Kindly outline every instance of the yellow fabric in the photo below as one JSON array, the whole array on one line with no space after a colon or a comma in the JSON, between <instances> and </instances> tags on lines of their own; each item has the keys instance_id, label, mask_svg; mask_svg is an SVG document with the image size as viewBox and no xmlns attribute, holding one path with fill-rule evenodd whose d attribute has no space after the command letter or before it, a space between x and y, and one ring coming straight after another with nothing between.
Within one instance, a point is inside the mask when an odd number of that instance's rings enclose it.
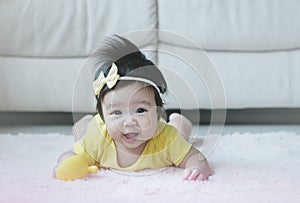
<instances>
[{"instance_id":1,"label":"yellow fabric","mask_svg":"<svg viewBox=\"0 0 300 203\"><path fill-rule=\"evenodd\" d=\"M98 114L97 114L92 121L87 132L82 139L76 142L73 148L75 153L79 155L83 155L87 160L90 165L96 164L103 168L110 168L125 171L136 171L149 168L159 168L174 165L178 166L188 153L192 145L181 136L175 127L169 125L162 119L160 119L158 126L156 135L148 141L142 154L134 164L128 167L123 168L118 165L116 148L113 140L108 134L104 123Z\"/></svg>"},{"instance_id":2,"label":"yellow fabric","mask_svg":"<svg viewBox=\"0 0 300 203\"><path fill-rule=\"evenodd\" d=\"M113 63L109 72L106 78L102 70L99 76L96 81L93 82L93 86L95 94L96 95L98 95L105 84L111 89L113 87L114 87L119 77L118 73L118 69L116 65Z\"/></svg>"}]
</instances>

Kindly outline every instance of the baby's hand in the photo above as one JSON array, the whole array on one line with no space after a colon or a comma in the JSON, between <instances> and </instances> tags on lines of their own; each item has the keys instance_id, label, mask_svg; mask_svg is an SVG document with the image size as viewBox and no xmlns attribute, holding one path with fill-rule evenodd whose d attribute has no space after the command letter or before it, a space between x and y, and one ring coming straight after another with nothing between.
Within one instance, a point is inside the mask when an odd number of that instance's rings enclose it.
<instances>
[{"instance_id":1,"label":"baby's hand","mask_svg":"<svg viewBox=\"0 0 300 203\"><path fill-rule=\"evenodd\" d=\"M208 180L208 178L211 174L212 176L212 172L208 171L210 172L203 173L199 170L201 169L193 168L186 168L184 171L183 175L183 179L186 180L199 180L201 181Z\"/></svg>"}]
</instances>

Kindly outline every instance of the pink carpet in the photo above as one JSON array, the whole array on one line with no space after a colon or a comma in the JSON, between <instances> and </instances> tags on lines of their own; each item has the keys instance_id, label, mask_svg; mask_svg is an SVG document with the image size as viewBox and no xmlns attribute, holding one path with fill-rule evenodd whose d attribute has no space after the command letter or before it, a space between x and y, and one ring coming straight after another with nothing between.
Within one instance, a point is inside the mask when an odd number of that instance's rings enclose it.
<instances>
[{"instance_id":1,"label":"pink carpet","mask_svg":"<svg viewBox=\"0 0 300 203\"><path fill-rule=\"evenodd\" d=\"M253 134L234 134L222 136L215 150L208 159L215 171L215 175L205 182L190 182L182 180L182 169L168 168L157 170L149 170L127 174L122 174L115 171L100 170L98 174L93 175L88 178L71 182L58 181L51 178L51 171L59 154L72 145L74 139L70 136L55 134L20 134L16 136L0 134L0 203L13 202L64 202L90 202L101 202L105 203L114 202L181 202L240 202L246 203L261 202L300 202L300 135L289 132L275 132L277 133Z\"/></svg>"}]
</instances>

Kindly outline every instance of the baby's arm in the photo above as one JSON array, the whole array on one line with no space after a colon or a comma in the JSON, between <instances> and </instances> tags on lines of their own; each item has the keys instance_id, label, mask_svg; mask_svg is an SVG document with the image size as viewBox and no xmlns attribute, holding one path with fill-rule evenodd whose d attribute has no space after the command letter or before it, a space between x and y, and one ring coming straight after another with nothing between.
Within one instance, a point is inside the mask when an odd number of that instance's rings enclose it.
<instances>
[{"instance_id":1,"label":"baby's arm","mask_svg":"<svg viewBox=\"0 0 300 203\"><path fill-rule=\"evenodd\" d=\"M89 172L96 172L96 166L93 166L95 163L93 159L89 155L91 154L85 152L83 145L85 138L83 138L88 130L90 135L99 134L98 130L98 126L95 122L97 120L93 120L95 128L91 128L90 125L92 122L93 116L88 115L84 117L74 124L73 130L75 141L77 141L82 138L83 141L78 144L73 145L75 148L63 153L57 160L57 164L54 168L52 177L55 178L65 180L70 180L79 178L87 176ZM92 137L88 139L94 140Z\"/></svg>"},{"instance_id":2,"label":"baby's arm","mask_svg":"<svg viewBox=\"0 0 300 203\"><path fill-rule=\"evenodd\" d=\"M196 149L193 146L185 158L181 163L179 166L181 168L185 168L184 175L184 180L207 180L210 175L212 175L212 171L204 155Z\"/></svg>"}]
</instances>

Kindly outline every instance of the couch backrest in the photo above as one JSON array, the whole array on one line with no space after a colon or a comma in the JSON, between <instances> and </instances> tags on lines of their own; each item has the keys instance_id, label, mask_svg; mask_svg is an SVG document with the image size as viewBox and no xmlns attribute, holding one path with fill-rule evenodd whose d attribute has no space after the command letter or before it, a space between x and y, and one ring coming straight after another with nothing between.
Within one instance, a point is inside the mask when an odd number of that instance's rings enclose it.
<instances>
[{"instance_id":1,"label":"couch backrest","mask_svg":"<svg viewBox=\"0 0 300 203\"><path fill-rule=\"evenodd\" d=\"M201 46L207 50L232 51L257 51L276 50L293 49L300 48L300 1L296 0L204 0L176 1L176 3L172 0L163 0L158 2L158 11L159 29L166 30L180 34L188 38ZM161 42L183 46L180 42L170 39L160 38Z\"/></svg>"},{"instance_id":2,"label":"couch backrest","mask_svg":"<svg viewBox=\"0 0 300 203\"><path fill-rule=\"evenodd\" d=\"M136 30L151 29L157 28L156 7L156 1L148 1L132 0L128 1L118 0L100 0L81 1L59 0L48 1L32 0L10 0L10 1L0 1L0 26L2 31L0 33L0 55L9 56L42 57L85 57L91 53L104 38L106 36L117 33L122 34ZM150 44L156 41L153 35L149 35L141 41L142 45Z\"/></svg>"},{"instance_id":3,"label":"couch backrest","mask_svg":"<svg viewBox=\"0 0 300 203\"><path fill-rule=\"evenodd\" d=\"M145 1L134 0L128 1L119 0L115 1L106 0L96 1L76 1L62 0L54 1L24 0L12 0L10 1L1 1L0 6L1 31L0 36L0 55L9 56L56 57L84 57L91 53L100 42L108 35L117 33L121 34L138 30L149 29L158 29L170 31L188 38L208 50L236 50L249 51L294 49L300 47L300 11L300 0L248 0L244 1L236 0L208 0L200 1L196 0L184 1L165 0L159 1L155 0ZM144 45L155 43L158 41L181 46L180 42L158 37L152 33L144 38L140 43Z\"/></svg>"}]
</instances>

